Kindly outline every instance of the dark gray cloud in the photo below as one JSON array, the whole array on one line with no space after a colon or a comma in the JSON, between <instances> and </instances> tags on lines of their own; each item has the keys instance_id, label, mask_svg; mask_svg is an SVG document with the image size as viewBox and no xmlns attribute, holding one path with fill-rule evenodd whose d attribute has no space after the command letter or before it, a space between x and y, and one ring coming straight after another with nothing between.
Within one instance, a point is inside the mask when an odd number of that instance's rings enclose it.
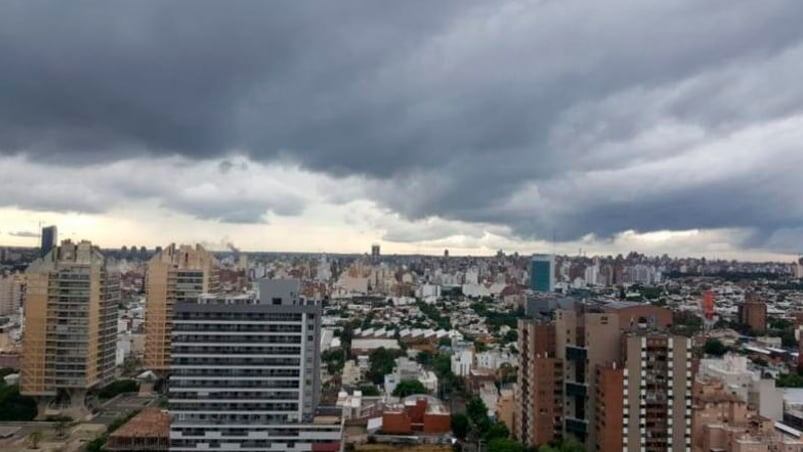
<instances>
[{"instance_id":1,"label":"dark gray cloud","mask_svg":"<svg viewBox=\"0 0 803 452\"><path fill-rule=\"evenodd\" d=\"M442 218L509 226L521 237L557 237L568 240L590 233L605 236L627 229L753 228L760 242L778 230L802 227L801 202L790 197L803 164L792 157L803 150L767 135L745 143L729 141L729 137L803 114L803 89L798 80L803 70L803 3L793 0L688 2L666 2L282 2L147 2L121 3L3 2L0 16L0 152L21 153L38 162L81 165L91 162L111 162L143 155L180 155L193 159L224 158L236 150L257 161L290 160L312 170L340 176L365 176L371 198L408 218ZM180 196L171 205L224 221L260 221L266 204L255 198L238 205ZM745 156L767 154L773 161L752 172L721 156L738 147ZM716 158L717 165L685 174L689 164L706 165L705 154ZM293 214L298 203L271 201L271 208ZM663 169L678 172L671 181L654 184ZM224 161L218 168L223 176L234 168Z\"/></svg>"},{"instance_id":2,"label":"dark gray cloud","mask_svg":"<svg viewBox=\"0 0 803 452\"><path fill-rule=\"evenodd\" d=\"M29 231L17 231L15 232L11 231L13 232L8 232L8 234L14 237L29 238L38 238L39 234L35 232Z\"/></svg>"}]
</instances>

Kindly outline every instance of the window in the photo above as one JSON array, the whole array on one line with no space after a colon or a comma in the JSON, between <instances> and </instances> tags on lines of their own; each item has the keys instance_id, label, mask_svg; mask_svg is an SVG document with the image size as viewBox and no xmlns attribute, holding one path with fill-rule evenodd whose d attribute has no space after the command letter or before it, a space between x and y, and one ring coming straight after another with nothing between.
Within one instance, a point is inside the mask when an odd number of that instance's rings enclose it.
<instances>
[{"instance_id":1,"label":"window","mask_svg":"<svg viewBox=\"0 0 803 452\"><path fill-rule=\"evenodd\" d=\"M278 297L274 297L273 299L272 297L272 304L275 305L281 305L282 299Z\"/></svg>"}]
</instances>

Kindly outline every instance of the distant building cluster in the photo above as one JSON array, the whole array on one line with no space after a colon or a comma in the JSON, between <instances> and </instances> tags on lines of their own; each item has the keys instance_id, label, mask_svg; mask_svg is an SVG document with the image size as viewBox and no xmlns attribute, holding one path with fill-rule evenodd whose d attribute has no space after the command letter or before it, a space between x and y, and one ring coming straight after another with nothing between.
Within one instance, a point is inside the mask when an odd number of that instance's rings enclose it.
<instances>
[{"instance_id":1,"label":"distant building cluster","mask_svg":"<svg viewBox=\"0 0 803 452\"><path fill-rule=\"evenodd\" d=\"M338 450L371 446L466 447L497 437L527 448L576 440L584 450L739 452L803 451L803 262L757 264L689 258L649 257L634 253L622 257L498 254L488 257L382 255L376 243L364 255L323 255L292 253L246 253L229 244L224 251L211 251L200 245L130 246L104 251L87 241L58 240L56 226L43 229L39 248L0 248L0 366L12 369L3 381L35 401L38 419L68 416L80 424L127 412L130 421L102 437L106 450ZM99 397L117 386L130 388L110 402ZM78 432L57 439L67 448ZM13 429L1 449L23 431ZM147 404L143 411L124 407Z\"/></svg>"}]
</instances>

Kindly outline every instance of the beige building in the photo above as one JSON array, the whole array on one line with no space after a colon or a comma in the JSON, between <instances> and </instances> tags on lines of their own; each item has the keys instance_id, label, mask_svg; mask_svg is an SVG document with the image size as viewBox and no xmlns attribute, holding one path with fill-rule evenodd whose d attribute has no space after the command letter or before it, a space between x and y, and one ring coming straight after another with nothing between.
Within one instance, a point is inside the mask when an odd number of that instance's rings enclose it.
<instances>
[{"instance_id":1,"label":"beige building","mask_svg":"<svg viewBox=\"0 0 803 452\"><path fill-rule=\"evenodd\" d=\"M592 312L582 305L573 310L557 310L549 323L526 319L519 320L519 367L513 435L519 441L530 446L540 446L560 437L573 437L585 444L586 450L659 451L686 451L689 446L690 410L691 347L689 338L670 334L665 330L671 323L671 311L653 306L618 303L607 305L603 311Z\"/></svg>"},{"instance_id":2,"label":"beige building","mask_svg":"<svg viewBox=\"0 0 803 452\"><path fill-rule=\"evenodd\" d=\"M0 316L4 316L16 313L23 301L25 286L25 278L24 274L15 273L6 275L0 274Z\"/></svg>"},{"instance_id":3,"label":"beige building","mask_svg":"<svg viewBox=\"0 0 803 452\"><path fill-rule=\"evenodd\" d=\"M501 422L504 423L508 430L512 432L514 428L515 417L515 391L512 389L501 389L499 397L498 397L495 411L497 419Z\"/></svg>"},{"instance_id":4,"label":"beige building","mask_svg":"<svg viewBox=\"0 0 803 452\"><path fill-rule=\"evenodd\" d=\"M119 274L109 271L103 255L88 240L76 243L66 240L32 263L26 271L27 289L24 303L25 311L21 381L21 393L39 398L41 408L66 409L75 416L85 413L84 400L87 389L106 383L112 379L115 364L117 317L117 308L120 298ZM50 414L40 410L40 415Z\"/></svg>"},{"instance_id":5,"label":"beige building","mask_svg":"<svg viewBox=\"0 0 803 452\"><path fill-rule=\"evenodd\" d=\"M585 444L589 450L593 450L597 443L597 433L594 428L596 421L597 392L596 369L620 358L621 342L619 315L607 313L585 313L576 311L560 310L555 313L556 350L557 358L564 362L564 392L563 397L564 433L573 436Z\"/></svg>"},{"instance_id":6,"label":"beige building","mask_svg":"<svg viewBox=\"0 0 803 452\"><path fill-rule=\"evenodd\" d=\"M803 452L803 443L790 428L789 433L777 428L775 421L759 415L747 405L747 403L725 389L724 383L716 379L707 378L695 381L694 388L694 403L692 428L693 452L715 451L732 452Z\"/></svg>"},{"instance_id":7,"label":"beige building","mask_svg":"<svg viewBox=\"0 0 803 452\"><path fill-rule=\"evenodd\" d=\"M215 292L219 291L218 274L218 262L214 256L199 245L192 247L188 245L176 246L172 244L151 258L147 265L146 288L145 339L144 366L164 376L170 368L171 320L174 303L195 301L201 293Z\"/></svg>"}]
</instances>

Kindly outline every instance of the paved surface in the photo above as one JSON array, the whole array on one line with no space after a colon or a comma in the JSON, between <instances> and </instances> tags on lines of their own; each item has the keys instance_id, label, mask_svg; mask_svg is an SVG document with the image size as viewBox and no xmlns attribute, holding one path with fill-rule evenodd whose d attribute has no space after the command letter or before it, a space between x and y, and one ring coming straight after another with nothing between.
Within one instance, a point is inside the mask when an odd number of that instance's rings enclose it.
<instances>
[{"instance_id":1,"label":"paved surface","mask_svg":"<svg viewBox=\"0 0 803 452\"><path fill-rule=\"evenodd\" d=\"M29 435L35 431L41 432L42 436L39 451L45 451L50 450L63 452L79 451L87 441L95 437L102 431L103 427L98 426L99 431L91 430L83 434L76 434L75 427L71 428L72 434L66 439L55 438L55 422L37 421L30 422L0 422L0 427L19 428L10 438L0 439L0 451L16 452L29 451ZM155 396L151 397L140 397L133 393L118 396L103 403L97 415L90 421L81 423L82 426L89 427L93 424L100 424L107 426L119 418L124 417L147 406L156 404L158 400Z\"/></svg>"},{"instance_id":2,"label":"paved surface","mask_svg":"<svg viewBox=\"0 0 803 452\"><path fill-rule=\"evenodd\" d=\"M123 394L104 403L100 409L98 415L90 422L103 424L107 426L119 418L124 417L133 412L155 403L157 399L154 397L141 397L135 394Z\"/></svg>"}]
</instances>

